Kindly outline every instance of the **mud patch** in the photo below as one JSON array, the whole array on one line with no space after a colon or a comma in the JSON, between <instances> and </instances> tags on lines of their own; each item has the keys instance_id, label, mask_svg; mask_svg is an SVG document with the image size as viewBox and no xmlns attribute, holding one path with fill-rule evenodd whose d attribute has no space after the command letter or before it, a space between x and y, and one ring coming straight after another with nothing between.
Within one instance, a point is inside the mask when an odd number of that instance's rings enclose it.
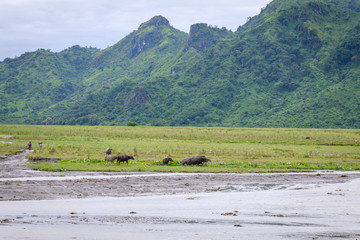
<instances>
[{"instance_id":1,"label":"mud patch","mask_svg":"<svg viewBox=\"0 0 360 240\"><path fill-rule=\"evenodd\" d=\"M29 159L28 160L32 162L57 162L61 160L62 159L56 158L46 158L38 157L34 156L36 157L29 157Z\"/></svg>"}]
</instances>

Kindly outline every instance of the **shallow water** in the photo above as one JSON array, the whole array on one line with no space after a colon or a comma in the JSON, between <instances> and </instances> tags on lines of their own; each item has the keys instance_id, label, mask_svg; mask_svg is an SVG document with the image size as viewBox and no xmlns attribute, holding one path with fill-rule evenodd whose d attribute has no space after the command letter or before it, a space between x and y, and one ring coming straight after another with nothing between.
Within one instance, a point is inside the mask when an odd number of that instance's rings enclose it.
<instances>
[{"instance_id":1,"label":"shallow water","mask_svg":"<svg viewBox=\"0 0 360 240\"><path fill-rule=\"evenodd\" d=\"M30 170L17 170L18 172L29 173L30 176L18 177L0 177L0 182L13 181L19 182L24 181L68 181L86 179L110 179L136 177L165 177L169 176L174 177L174 176L185 177L197 176L201 175L206 176L215 175L212 173L144 173L120 173L122 174L91 172L69 172L63 173L49 172L45 172ZM279 175L310 175L325 174L330 175L332 174L337 175L341 174L352 175L352 174L356 175L360 174L359 171L346 172L332 171L316 171L312 172L285 173L271 173L272 176ZM248 173L243 173L242 176L251 176L268 175L270 174ZM237 175L239 174L225 173L227 174L219 173L217 175ZM77 175L70 175L75 173ZM50 176L43 176L48 175Z\"/></svg>"},{"instance_id":2,"label":"shallow water","mask_svg":"<svg viewBox=\"0 0 360 240\"><path fill-rule=\"evenodd\" d=\"M311 185L297 186L297 188L273 188L249 191L227 191L192 194L118 198L106 197L101 197L81 199L67 199L32 201L6 201L0 202L0 239L141 239L225 239L360 239L360 195L359 190L360 178L344 183L328 184L324 186Z\"/></svg>"},{"instance_id":3,"label":"shallow water","mask_svg":"<svg viewBox=\"0 0 360 240\"><path fill-rule=\"evenodd\" d=\"M359 172L327 172L276 174L209 174L187 173L98 173L74 172L58 173L42 172L29 170L25 152L7 159L1 163L0 193L0 239L35 240L50 239L54 240L73 239L135 239L139 240L166 239L276 239L360 239L360 183ZM90 196L111 196L118 193L119 197L91 197L79 199L57 199L63 196L76 196L87 191ZM3 201L7 199L13 200L20 196L29 199L53 198L53 200ZM195 192L186 194L180 192Z\"/></svg>"}]
</instances>

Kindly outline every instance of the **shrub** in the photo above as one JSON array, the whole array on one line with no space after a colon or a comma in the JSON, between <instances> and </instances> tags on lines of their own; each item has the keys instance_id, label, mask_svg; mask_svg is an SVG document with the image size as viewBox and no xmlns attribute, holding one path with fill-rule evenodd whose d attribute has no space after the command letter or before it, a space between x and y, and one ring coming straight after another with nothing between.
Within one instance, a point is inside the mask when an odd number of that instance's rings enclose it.
<instances>
[{"instance_id":1,"label":"shrub","mask_svg":"<svg viewBox=\"0 0 360 240\"><path fill-rule=\"evenodd\" d=\"M138 126L138 123L134 122L129 122L128 121L127 126Z\"/></svg>"}]
</instances>

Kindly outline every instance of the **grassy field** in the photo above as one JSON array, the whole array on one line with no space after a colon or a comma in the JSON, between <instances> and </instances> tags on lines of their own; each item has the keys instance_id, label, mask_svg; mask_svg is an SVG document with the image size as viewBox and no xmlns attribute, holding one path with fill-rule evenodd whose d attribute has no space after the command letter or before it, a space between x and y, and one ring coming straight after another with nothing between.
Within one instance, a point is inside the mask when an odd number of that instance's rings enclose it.
<instances>
[{"instance_id":1,"label":"grassy field","mask_svg":"<svg viewBox=\"0 0 360 240\"><path fill-rule=\"evenodd\" d=\"M53 171L134 171L179 172L277 172L323 170L360 170L360 130L328 129L260 129L238 128L156 127L90 126L47 126L25 125L0 125L0 155L11 154L25 147L29 141L32 141L34 150L28 157L33 158L58 158L62 160L57 162L38 162L31 165L35 169ZM122 154L134 155L135 161L130 159L129 164L113 165L104 163L105 151L109 147L113 149L113 155ZM206 155L212 161L204 166L181 166L181 160L191 155ZM164 156L170 156L175 160L168 166L160 166L159 164ZM38 147L38 142L43 142L42 150Z\"/></svg>"}]
</instances>

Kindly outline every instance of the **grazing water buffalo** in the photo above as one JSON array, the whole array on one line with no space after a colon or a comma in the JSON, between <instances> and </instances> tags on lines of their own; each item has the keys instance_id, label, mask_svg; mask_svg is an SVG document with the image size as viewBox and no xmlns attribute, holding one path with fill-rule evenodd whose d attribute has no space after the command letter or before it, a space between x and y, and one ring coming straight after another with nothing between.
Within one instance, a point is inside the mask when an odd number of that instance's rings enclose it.
<instances>
[{"instance_id":1,"label":"grazing water buffalo","mask_svg":"<svg viewBox=\"0 0 360 240\"><path fill-rule=\"evenodd\" d=\"M205 165L203 164L207 162L211 162L211 160L210 159L205 157L206 156L191 156L187 158L184 158L182 161L182 165L201 165L199 164Z\"/></svg>"},{"instance_id":2,"label":"grazing water buffalo","mask_svg":"<svg viewBox=\"0 0 360 240\"><path fill-rule=\"evenodd\" d=\"M117 158L117 156L107 155L105 157L105 164L107 164L107 162L111 161L109 162L114 163L114 160L118 159Z\"/></svg>"},{"instance_id":3,"label":"grazing water buffalo","mask_svg":"<svg viewBox=\"0 0 360 240\"><path fill-rule=\"evenodd\" d=\"M168 165L169 162L174 160L171 159L173 158L168 157L164 157L163 159L163 163L164 165Z\"/></svg>"},{"instance_id":4,"label":"grazing water buffalo","mask_svg":"<svg viewBox=\"0 0 360 240\"><path fill-rule=\"evenodd\" d=\"M107 148L106 150L106 154L109 155L111 154L112 150L111 148Z\"/></svg>"},{"instance_id":5,"label":"grazing water buffalo","mask_svg":"<svg viewBox=\"0 0 360 240\"><path fill-rule=\"evenodd\" d=\"M128 164L128 160L131 159L135 160L133 156L123 155L118 155L117 160L117 164L120 164L120 162L126 163L125 162Z\"/></svg>"}]
</instances>

